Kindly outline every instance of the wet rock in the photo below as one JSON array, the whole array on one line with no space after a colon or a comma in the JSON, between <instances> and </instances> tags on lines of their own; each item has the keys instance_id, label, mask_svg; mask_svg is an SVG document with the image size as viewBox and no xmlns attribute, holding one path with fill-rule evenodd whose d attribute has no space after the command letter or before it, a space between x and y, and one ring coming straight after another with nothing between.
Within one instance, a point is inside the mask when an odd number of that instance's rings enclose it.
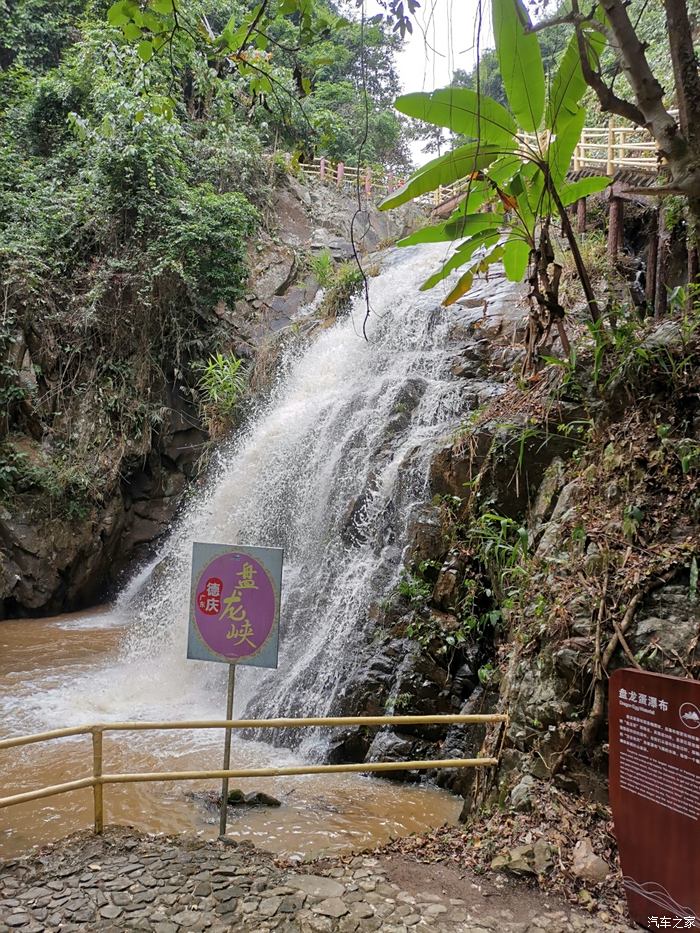
<instances>
[{"instance_id":1,"label":"wet rock","mask_svg":"<svg viewBox=\"0 0 700 933\"><path fill-rule=\"evenodd\" d=\"M688 676L678 659L685 657L700 628L700 603L693 602L688 598L689 586L687 578L682 582L673 582L657 590L647 598L639 609L634 623L627 637L633 652L639 652L651 645L658 645L661 650L651 657L645 657L644 666L652 671L679 676Z\"/></svg>"},{"instance_id":2,"label":"wet rock","mask_svg":"<svg viewBox=\"0 0 700 933\"><path fill-rule=\"evenodd\" d=\"M580 480L576 479L565 485L558 496L549 521L544 525L542 535L534 556L552 562L569 560L568 552L561 546L567 524L575 515L575 499L581 484Z\"/></svg>"},{"instance_id":3,"label":"wet rock","mask_svg":"<svg viewBox=\"0 0 700 933\"><path fill-rule=\"evenodd\" d=\"M382 730L375 737L365 758L366 762L397 762L420 759L424 752L424 744L413 738L388 730ZM387 771L383 776L391 780L405 781L414 780L418 777L415 773L407 770Z\"/></svg>"},{"instance_id":4,"label":"wet rock","mask_svg":"<svg viewBox=\"0 0 700 933\"><path fill-rule=\"evenodd\" d=\"M531 541L535 541L539 538L543 526L550 519L560 493L565 481L564 463L560 457L555 457L545 472L533 504L529 510L528 523Z\"/></svg>"},{"instance_id":5,"label":"wet rock","mask_svg":"<svg viewBox=\"0 0 700 933\"><path fill-rule=\"evenodd\" d=\"M245 804L249 806L280 807L282 803L278 799L264 792L259 791L246 794L244 798Z\"/></svg>"},{"instance_id":6,"label":"wet rock","mask_svg":"<svg viewBox=\"0 0 700 933\"><path fill-rule=\"evenodd\" d=\"M449 444L436 454L431 467L431 487L438 493L467 498L470 491L479 501L495 503L499 513L510 518L521 519L540 485L542 475L556 457L563 458L569 456L575 448L575 442L558 432L556 424L534 424L524 417L518 417L516 423L507 424L488 422L475 429L469 438L469 443ZM502 387L496 386L495 390L502 391Z\"/></svg>"},{"instance_id":7,"label":"wet rock","mask_svg":"<svg viewBox=\"0 0 700 933\"><path fill-rule=\"evenodd\" d=\"M366 754L371 744L373 732L365 727L358 726L336 731L328 747L326 754L327 761L332 764L364 760Z\"/></svg>"},{"instance_id":8,"label":"wet rock","mask_svg":"<svg viewBox=\"0 0 700 933\"><path fill-rule=\"evenodd\" d=\"M433 593L433 602L439 609L448 610L454 607L458 600L460 587L464 574L466 563L465 557L461 550L454 548L449 553L439 572Z\"/></svg>"},{"instance_id":9,"label":"wet rock","mask_svg":"<svg viewBox=\"0 0 700 933\"><path fill-rule=\"evenodd\" d=\"M439 508L429 505L419 505L412 513L409 520L407 532L407 544L404 554L404 564L408 565L412 564L417 565L423 561L433 558L435 554L444 553L442 517Z\"/></svg>"},{"instance_id":10,"label":"wet rock","mask_svg":"<svg viewBox=\"0 0 700 933\"><path fill-rule=\"evenodd\" d=\"M440 754L443 758L476 758L486 735L486 725L473 725L453 725L448 730ZM464 821L469 818L471 803L469 799L473 785L477 778L476 768L464 768L452 770L439 769L430 773L431 778L440 786L465 798L465 804L460 819ZM492 712L495 707L496 693L487 691L482 686L475 686L471 695L459 709L459 714L466 715Z\"/></svg>"}]
</instances>

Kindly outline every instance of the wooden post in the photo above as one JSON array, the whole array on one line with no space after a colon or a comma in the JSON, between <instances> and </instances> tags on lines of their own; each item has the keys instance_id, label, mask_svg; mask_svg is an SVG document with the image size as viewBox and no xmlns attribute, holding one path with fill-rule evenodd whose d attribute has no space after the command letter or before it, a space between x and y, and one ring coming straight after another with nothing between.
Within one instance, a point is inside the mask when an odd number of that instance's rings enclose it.
<instances>
[{"instance_id":1,"label":"wooden post","mask_svg":"<svg viewBox=\"0 0 700 933\"><path fill-rule=\"evenodd\" d=\"M227 814L229 778L225 776L222 780L222 796L220 808L220 837L225 836L227 825ZM230 664L229 667L226 720L229 721L233 719L233 705L235 681L235 672L236 668L235 664ZM222 770L226 771L230 770L230 762L231 740L232 731L230 727L226 727L225 733L223 767Z\"/></svg>"},{"instance_id":2,"label":"wooden post","mask_svg":"<svg viewBox=\"0 0 700 933\"><path fill-rule=\"evenodd\" d=\"M372 174L371 170L368 166L365 171L365 193L368 198L371 196L372 190Z\"/></svg>"},{"instance_id":3,"label":"wooden post","mask_svg":"<svg viewBox=\"0 0 700 933\"><path fill-rule=\"evenodd\" d=\"M395 189L394 178L393 173L389 173L387 177L387 189L388 193L392 193Z\"/></svg>"},{"instance_id":4,"label":"wooden post","mask_svg":"<svg viewBox=\"0 0 700 933\"><path fill-rule=\"evenodd\" d=\"M607 249L608 255L612 261L616 260L622 243L623 221L623 201L620 197L611 196L609 204L609 219Z\"/></svg>"},{"instance_id":5,"label":"wooden post","mask_svg":"<svg viewBox=\"0 0 700 933\"><path fill-rule=\"evenodd\" d=\"M610 116L608 127L607 161L606 170L606 174L611 177L614 175L614 151L613 147L614 141L614 131L613 118Z\"/></svg>"},{"instance_id":6,"label":"wooden post","mask_svg":"<svg viewBox=\"0 0 700 933\"><path fill-rule=\"evenodd\" d=\"M320 163L320 179L322 182L325 178L326 172L326 159L321 156Z\"/></svg>"},{"instance_id":7,"label":"wooden post","mask_svg":"<svg viewBox=\"0 0 700 933\"><path fill-rule=\"evenodd\" d=\"M93 786L94 818L94 833L102 835L104 824L103 799L103 785L101 781L103 770L102 730L98 727L92 730L93 756L93 778L95 782Z\"/></svg>"},{"instance_id":8,"label":"wooden post","mask_svg":"<svg viewBox=\"0 0 700 933\"><path fill-rule=\"evenodd\" d=\"M586 198L580 198L577 202L577 233L582 234L586 232L587 224L587 205Z\"/></svg>"},{"instance_id":9,"label":"wooden post","mask_svg":"<svg viewBox=\"0 0 700 933\"><path fill-rule=\"evenodd\" d=\"M344 162L340 161L337 166L337 184L339 187L342 185L345 172L345 167Z\"/></svg>"}]
</instances>

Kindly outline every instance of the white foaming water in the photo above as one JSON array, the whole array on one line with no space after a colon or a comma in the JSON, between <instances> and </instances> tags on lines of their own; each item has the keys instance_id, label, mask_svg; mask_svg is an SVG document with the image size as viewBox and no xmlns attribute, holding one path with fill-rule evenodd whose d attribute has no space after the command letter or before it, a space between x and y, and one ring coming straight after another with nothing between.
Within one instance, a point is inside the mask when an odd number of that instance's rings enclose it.
<instances>
[{"instance_id":1,"label":"white foaming water","mask_svg":"<svg viewBox=\"0 0 700 933\"><path fill-rule=\"evenodd\" d=\"M353 315L334 324L310 344L288 353L271 399L242 436L219 454L219 466L204 492L196 494L159 554L162 564L147 567L126 590L130 598L144 579L150 578L138 605L123 597L115 610L119 619L133 615L119 659L99 669L89 666L42 686L40 693L24 697L23 719L57 726L86 721L144 718L165 719L219 717L223 714L225 666L185 660L192 541L284 547L285 553L279 670L238 669L236 712L267 716L335 713L338 695L357 662L357 646L365 642L369 606L392 590L401 570L402 544L413 509L427 497L430 458L436 442L454 424L461 410L462 384L450 376L450 354L445 353L450 314L439 307L440 294L417 290L426 276L444 257L444 246L390 251L381 275L370 280L371 313L367 342L357 333L365 311L362 299L356 300Z\"/></svg>"}]
</instances>

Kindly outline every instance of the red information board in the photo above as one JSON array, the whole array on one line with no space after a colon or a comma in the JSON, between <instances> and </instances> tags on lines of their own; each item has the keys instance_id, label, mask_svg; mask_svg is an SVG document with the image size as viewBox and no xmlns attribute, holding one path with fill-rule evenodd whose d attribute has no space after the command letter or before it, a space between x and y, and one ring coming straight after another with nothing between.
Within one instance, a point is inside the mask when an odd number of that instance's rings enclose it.
<instances>
[{"instance_id":1,"label":"red information board","mask_svg":"<svg viewBox=\"0 0 700 933\"><path fill-rule=\"evenodd\" d=\"M610 683L609 721L610 725L610 796L630 916L647 929L700 929L700 682L630 669L614 671Z\"/></svg>"}]
</instances>

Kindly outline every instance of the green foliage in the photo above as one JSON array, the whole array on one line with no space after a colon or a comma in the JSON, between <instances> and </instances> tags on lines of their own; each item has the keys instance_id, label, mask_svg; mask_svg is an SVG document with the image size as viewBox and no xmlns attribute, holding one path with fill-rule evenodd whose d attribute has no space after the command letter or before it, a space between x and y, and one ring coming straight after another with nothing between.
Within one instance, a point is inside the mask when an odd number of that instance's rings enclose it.
<instances>
[{"instance_id":1,"label":"green foliage","mask_svg":"<svg viewBox=\"0 0 700 933\"><path fill-rule=\"evenodd\" d=\"M335 318L349 310L351 301L362 289L364 282L362 271L354 260L349 260L341 263L327 272L326 283L324 287L326 290L320 308L321 314L328 318Z\"/></svg>"},{"instance_id":2,"label":"green foliage","mask_svg":"<svg viewBox=\"0 0 700 933\"><path fill-rule=\"evenodd\" d=\"M512 519L493 512L483 512L468 528L468 540L477 547L480 559L489 570L492 578L497 584L499 598L505 598L512 592L516 580L527 573L525 563L528 552L528 530Z\"/></svg>"},{"instance_id":3,"label":"green foliage","mask_svg":"<svg viewBox=\"0 0 700 933\"><path fill-rule=\"evenodd\" d=\"M184 197L174 207L165 239L166 249L158 271L168 268L178 272L191 291L197 307L207 309L222 301L231 306L242 296L246 272L245 267L246 242L256 229L259 215L243 195L234 192L219 194L208 186L195 186L187 190Z\"/></svg>"},{"instance_id":4,"label":"green foliage","mask_svg":"<svg viewBox=\"0 0 700 933\"><path fill-rule=\"evenodd\" d=\"M408 571L403 571L397 586L397 591L399 595L414 605L424 605L430 598L432 594L433 586L420 577Z\"/></svg>"},{"instance_id":5,"label":"green foliage","mask_svg":"<svg viewBox=\"0 0 700 933\"><path fill-rule=\"evenodd\" d=\"M90 503L99 491L98 479L87 469L69 462L66 458L51 459L43 453L31 456L7 441L0 446L0 497L9 502L14 496L30 494L47 510L56 517L81 520L87 516Z\"/></svg>"},{"instance_id":6,"label":"green foliage","mask_svg":"<svg viewBox=\"0 0 700 933\"><path fill-rule=\"evenodd\" d=\"M402 113L433 125L448 127L456 136L474 139L418 169L401 190L393 193L381 204L382 210L394 207L444 185L463 181L467 197L446 222L419 231L420 242L462 241L453 256L423 286L432 287L460 266L469 266L442 304L449 306L469 290L476 274L502 258L508 279L519 282L538 247L537 236L552 214L562 214L566 203L607 186L608 179L590 178L567 186L565 178L586 114L580 104L585 88L577 46L572 39L552 79L547 97L542 51L536 34L526 31L527 15L520 0L492 0L496 52L508 107L479 91L458 87L401 96L395 105ZM586 34L587 53L593 60L605 39L591 27ZM489 215L472 213L489 201ZM553 131L551 137L539 132L545 128ZM419 241L410 237L403 245ZM537 134L526 140L524 133Z\"/></svg>"},{"instance_id":7,"label":"green foliage","mask_svg":"<svg viewBox=\"0 0 700 933\"><path fill-rule=\"evenodd\" d=\"M225 356L219 353L209 358L207 362L196 364L194 368L201 373L197 386L204 396L205 403L212 406L223 416L230 415L239 401L247 382L242 360L232 355Z\"/></svg>"},{"instance_id":8,"label":"green foliage","mask_svg":"<svg viewBox=\"0 0 700 933\"><path fill-rule=\"evenodd\" d=\"M244 86L251 97L248 112L265 142L346 161L358 162L358 142L367 134L360 161L405 167L407 159L401 123L385 106L399 87L393 59L399 40L382 24L375 22L362 26L357 22L340 18L327 0L294 0L253 6L243 2L220 3L215 16L203 3L185 4L156 0L141 5L132 0L117 0L109 9L108 20L133 47L141 61L148 64L171 53L173 42L185 43L192 54L209 63L212 74L235 69L235 82Z\"/></svg>"},{"instance_id":9,"label":"green foliage","mask_svg":"<svg viewBox=\"0 0 700 933\"><path fill-rule=\"evenodd\" d=\"M324 249L309 258L309 266L313 274L321 287L326 288L332 283L334 272L334 265L332 255L328 249Z\"/></svg>"},{"instance_id":10,"label":"green foliage","mask_svg":"<svg viewBox=\"0 0 700 933\"><path fill-rule=\"evenodd\" d=\"M545 95L545 77L539 43L536 35L525 31L528 15L521 0L492 0L493 28L500 71L506 95L512 112L521 127L530 132L536 132L539 128L544 109Z\"/></svg>"}]
</instances>

